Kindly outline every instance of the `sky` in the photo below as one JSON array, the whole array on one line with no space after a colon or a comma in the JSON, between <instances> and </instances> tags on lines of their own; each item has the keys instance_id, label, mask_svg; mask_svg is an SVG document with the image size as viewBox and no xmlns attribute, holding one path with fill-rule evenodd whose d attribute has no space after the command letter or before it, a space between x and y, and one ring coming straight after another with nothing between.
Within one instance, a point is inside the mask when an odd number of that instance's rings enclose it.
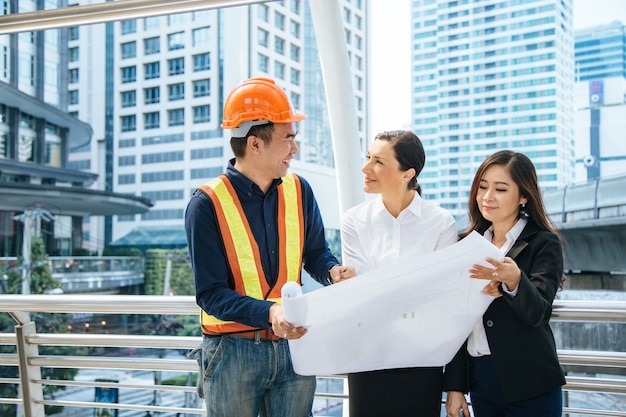
<instances>
[{"instance_id":1,"label":"sky","mask_svg":"<svg viewBox=\"0 0 626 417\"><path fill-rule=\"evenodd\" d=\"M410 0L371 0L371 59L372 71L371 75L372 123L372 135L384 131L408 128L410 124L410 16ZM575 29L607 23L617 20L626 23L626 0L573 0Z\"/></svg>"}]
</instances>

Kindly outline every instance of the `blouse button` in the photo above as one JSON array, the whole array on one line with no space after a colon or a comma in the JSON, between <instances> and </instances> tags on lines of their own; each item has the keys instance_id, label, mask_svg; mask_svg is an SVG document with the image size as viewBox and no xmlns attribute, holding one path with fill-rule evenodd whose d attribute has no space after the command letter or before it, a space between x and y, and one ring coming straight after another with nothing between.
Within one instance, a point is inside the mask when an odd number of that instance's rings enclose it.
<instances>
[{"instance_id":1,"label":"blouse button","mask_svg":"<svg viewBox=\"0 0 626 417\"><path fill-rule=\"evenodd\" d=\"M488 328L489 326L490 328L494 326L494 322L491 320L487 320L486 324Z\"/></svg>"}]
</instances>

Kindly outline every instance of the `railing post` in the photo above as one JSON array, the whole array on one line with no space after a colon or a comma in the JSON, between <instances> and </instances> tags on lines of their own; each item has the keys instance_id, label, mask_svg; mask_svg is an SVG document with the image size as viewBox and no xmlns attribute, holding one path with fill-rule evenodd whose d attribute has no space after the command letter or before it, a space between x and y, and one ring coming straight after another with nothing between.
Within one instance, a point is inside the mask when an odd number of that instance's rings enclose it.
<instances>
[{"instance_id":1,"label":"railing post","mask_svg":"<svg viewBox=\"0 0 626 417\"><path fill-rule=\"evenodd\" d=\"M23 324L21 323L15 326L16 343L19 362L19 370L20 376L24 415L28 417L45 417L45 411L42 403L43 399L43 387L41 383L35 381L41 381L41 370L39 366L31 366L29 363L29 357L38 356L38 347L28 342L27 337L36 333L36 327L33 320Z\"/></svg>"}]
</instances>

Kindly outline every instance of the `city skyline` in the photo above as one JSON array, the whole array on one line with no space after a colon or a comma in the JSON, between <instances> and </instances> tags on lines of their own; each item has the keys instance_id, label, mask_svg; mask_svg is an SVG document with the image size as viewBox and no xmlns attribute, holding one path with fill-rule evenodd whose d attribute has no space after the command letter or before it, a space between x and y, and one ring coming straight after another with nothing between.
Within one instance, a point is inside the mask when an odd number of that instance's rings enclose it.
<instances>
[{"instance_id":1,"label":"city skyline","mask_svg":"<svg viewBox=\"0 0 626 417\"><path fill-rule=\"evenodd\" d=\"M390 7L387 3L372 1L371 14L371 73L370 86L372 93L371 131L372 136L381 131L397 129L408 129L411 125L411 92L410 71L411 67L410 34L411 15L410 10L411 0L393 0L394 7ZM575 30L608 23L618 20L626 24L626 2L619 0L573 0L573 25Z\"/></svg>"}]
</instances>

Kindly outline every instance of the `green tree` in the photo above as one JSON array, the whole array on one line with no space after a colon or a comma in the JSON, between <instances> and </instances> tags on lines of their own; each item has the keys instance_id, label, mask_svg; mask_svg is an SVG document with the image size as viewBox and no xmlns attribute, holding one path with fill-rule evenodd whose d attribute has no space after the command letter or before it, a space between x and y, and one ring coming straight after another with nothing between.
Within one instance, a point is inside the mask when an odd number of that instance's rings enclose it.
<instances>
[{"instance_id":1,"label":"green tree","mask_svg":"<svg viewBox=\"0 0 626 417\"><path fill-rule=\"evenodd\" d=\"M62 288L61 284L52 276L43 240L39 238L31 238L31 269L30 288L31 294L43 294L57 288ZM44 313L31 314L31 319L36 322L37 333L67 333L72 322L72 314ZM73 380L77 373L78 369L52 368L41 368L42 379ZM86 354L86 348L82 348L59 346L39 346L39 352L43 355L82 355ZM9 270L7 292L17 294L21 293L22 269ZM13 332L16 323L11 316L5 313L0 316L0 331L5 332ZM0 397L17 397L17 386L6 384L0 384ZM15 378L19 376L17 367L0 367L0 376ZM16 414L16 406L8 404L0 404L0 416L11 416ZM44 385L44 394L47 398L53 397L54 393L65 389L65 386ZM15 353L15 346L0 346L0 353ZM62 411L62 407L46 407L46 416ZM18 264L23 265L23 259L19 258Z\"/></svg>"}]
</instances>

